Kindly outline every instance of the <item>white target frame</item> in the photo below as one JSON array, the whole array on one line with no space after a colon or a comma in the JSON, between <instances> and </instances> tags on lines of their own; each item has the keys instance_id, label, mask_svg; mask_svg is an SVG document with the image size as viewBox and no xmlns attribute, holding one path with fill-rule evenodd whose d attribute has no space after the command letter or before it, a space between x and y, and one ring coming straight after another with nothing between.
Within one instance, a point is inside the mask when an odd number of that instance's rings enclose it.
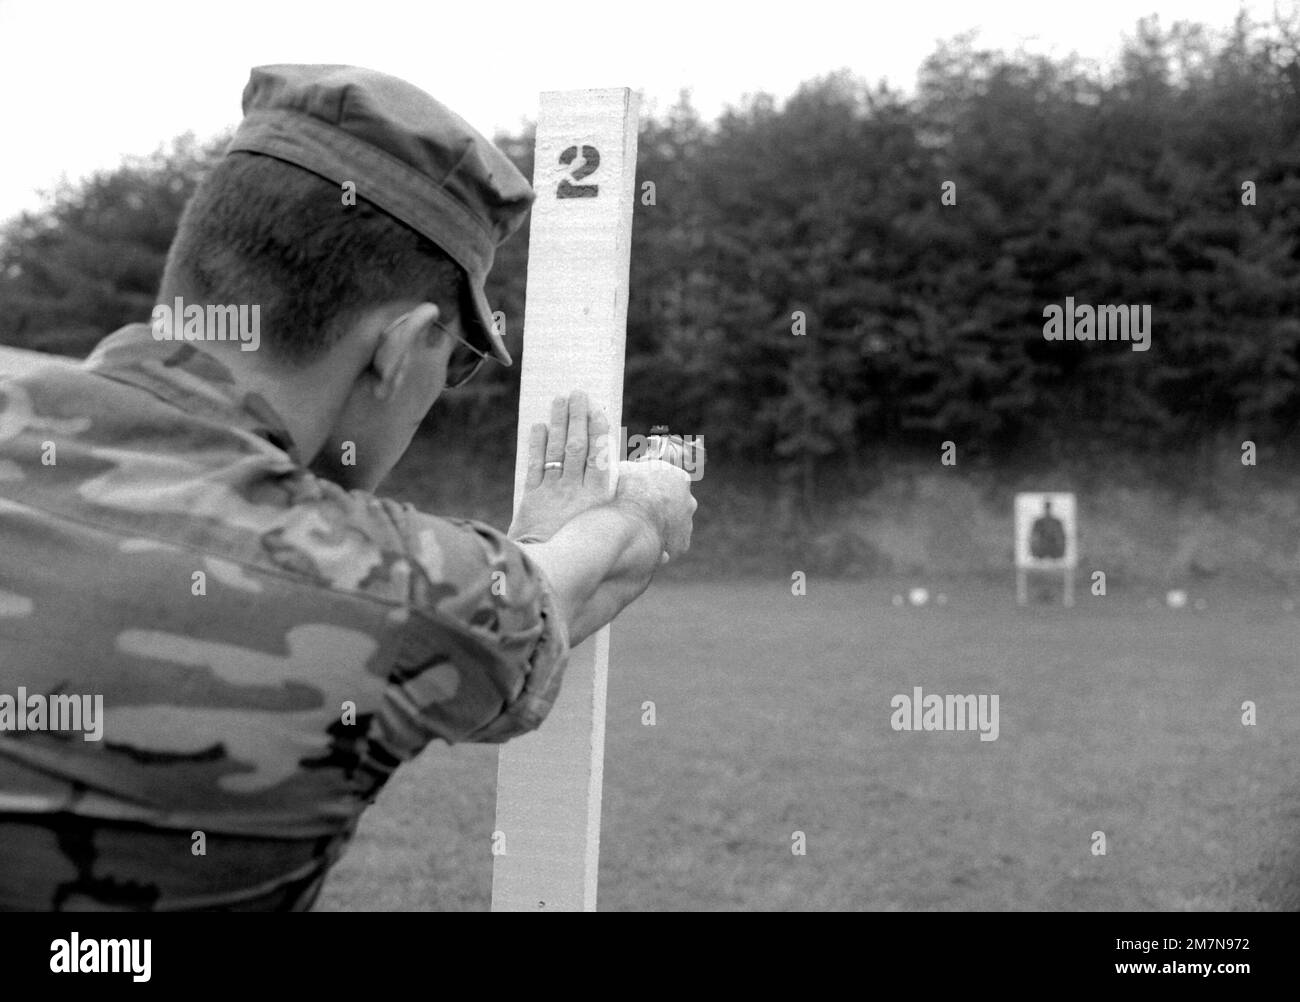
<instances>
[{"instance_id":1,"label":"white target frame","mask_svg":"<svg viewBox=\"0 0 1300 1002\"><path fill-rule=\"evenodd\" d=\"M1018 604L1025 605L1028 599L1028 573L1033 572L1061 573L1063 577L1063 600L1066 607L1074 605L1073 580L1078 558L1077 535L1077 504L1075 494L1067 492L1021 492L1016 495L1014 504L1015 526L1015 561ZM1062 522L1065 535L1065 554L1059 558L1037 558L1030 552L1030 538L1034 522L1045 513L1048 503L1051 507L1051 514Z\"/></svg>"}]
</instances>

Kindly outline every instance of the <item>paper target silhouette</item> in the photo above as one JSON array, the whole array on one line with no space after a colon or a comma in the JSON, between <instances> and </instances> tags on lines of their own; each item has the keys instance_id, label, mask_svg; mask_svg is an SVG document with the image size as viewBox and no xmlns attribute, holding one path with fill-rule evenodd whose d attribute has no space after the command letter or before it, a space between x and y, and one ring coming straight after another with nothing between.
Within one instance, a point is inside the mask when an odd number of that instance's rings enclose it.
<instances>
[{"instance_id":1,"label":"paper target silhouette","mask_svg":"<svg viewBox=\"0 0 1300 1002\"><path fill-rule=\"evenodd\" d=\"M1064 605L1073 605L1073 571L1077 564L1077 509L1075 495L1063 492L1023 492L1015 496L1015 561L1017 576L1017 601L1022 605L1027 602L1028 572L1062 572L1064 581Z\"/></svg>"}]
</instances>

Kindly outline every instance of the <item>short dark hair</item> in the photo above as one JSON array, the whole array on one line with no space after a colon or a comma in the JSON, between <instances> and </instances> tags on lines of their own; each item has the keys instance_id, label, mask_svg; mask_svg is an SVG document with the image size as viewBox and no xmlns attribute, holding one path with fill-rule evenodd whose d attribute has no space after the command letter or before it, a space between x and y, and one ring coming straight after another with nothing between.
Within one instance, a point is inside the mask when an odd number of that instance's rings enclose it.
<instances>
[{"instance_id":1,"label":"short dark hair","mask_svg":"<svg viewBox=\"0 0 1300 1002\"><path fill-rule=\"evenodd\" d=\"M415 298L436 302L446 316L459 310L466 290L463 271L438 246L356 194L356 205L344 205L341 187L297 166L264 155L234 151L218 162L197 188L182 215L167 260L158 300L166 302L183 287L208 303L260 305L262 340L275 357L292 362L307 362L334 346L358 311L392 299Z\"/></svg>"}]
</instances>

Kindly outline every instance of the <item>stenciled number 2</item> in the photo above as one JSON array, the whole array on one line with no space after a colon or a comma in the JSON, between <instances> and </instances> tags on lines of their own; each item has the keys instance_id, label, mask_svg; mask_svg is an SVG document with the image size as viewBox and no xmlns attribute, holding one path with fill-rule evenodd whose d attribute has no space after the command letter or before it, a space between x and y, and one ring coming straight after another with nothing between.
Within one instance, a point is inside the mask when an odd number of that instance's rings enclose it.
<instances>
[{"instance_id":1,"label":"stenciled number 2","mask_svg":"<svg viewBox=\"0 0 1300 1002\"><path fill-rule=\"evenodd\" d=\"M569 177L559 182L556 197L561 199L570 198L597 198L599 186L595 184L575 184L595 172L599 166L600 157L596 148L589 145L582 145L579 152L579 146L571 146L562 151L559 156L560 164L569 167ZM582 162L577 166L573 166L575 160L580 154Z\"/></svg>"}]
</instances>

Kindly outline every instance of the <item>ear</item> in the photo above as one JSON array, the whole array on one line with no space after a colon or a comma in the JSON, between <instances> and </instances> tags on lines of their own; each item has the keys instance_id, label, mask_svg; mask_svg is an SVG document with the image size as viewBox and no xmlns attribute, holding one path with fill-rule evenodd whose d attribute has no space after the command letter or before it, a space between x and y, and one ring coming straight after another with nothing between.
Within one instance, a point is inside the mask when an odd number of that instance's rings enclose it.
<instances>
[{"instance_id":1,"label":"ear","mask_svg":"<svg viewBox=\"0 0 1300 1002\"><path fill-rule=\"evenodd\" d=\"M440 314L435 303L426 302L403 314L381 331L376 341L370 367L377 379L374 389L375 396L381 400L388 399L399 390L409 366L412 351L428 337L433 323Z\"/></svg>"}]
</instances>

